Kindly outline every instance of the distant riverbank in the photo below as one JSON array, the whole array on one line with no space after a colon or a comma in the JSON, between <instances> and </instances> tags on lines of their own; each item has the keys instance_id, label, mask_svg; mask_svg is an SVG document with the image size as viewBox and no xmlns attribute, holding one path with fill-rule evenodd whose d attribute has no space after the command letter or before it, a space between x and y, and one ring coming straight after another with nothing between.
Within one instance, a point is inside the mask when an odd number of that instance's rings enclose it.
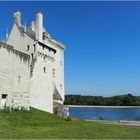
<instances>
[{"instance_id":1,"label":"distant riverbank","mask_svg":"<svg viewBox=\"0 0 140 140\"><path fill-rule=\"evenodd\" d=\"M84 108L82 107L89 108L91 107L92 108L140 108L140 106L96 106L82 105L66 105L69 107L80 107Z\"/></svg>"},{"instance_id":2,"label":"distant riverbank","mask_svg":"<svg viewBox=\"0 0 140 140\"><path fill-rule=\"evenodd\" d=\"M135 106L140 106L140 96L134 96L131 94L125 94L123 95L114 96L110 97L96 96L79 95L65 95L65 99L64 104L67 105L78 105L79 107L79 105L83 106L81 105L94 106L101 106L105 107L112 106L110 107L115 106L119 107L118 106L122 108L122 106L128 106L126 107Z\"/></svg>"}]
</instances>

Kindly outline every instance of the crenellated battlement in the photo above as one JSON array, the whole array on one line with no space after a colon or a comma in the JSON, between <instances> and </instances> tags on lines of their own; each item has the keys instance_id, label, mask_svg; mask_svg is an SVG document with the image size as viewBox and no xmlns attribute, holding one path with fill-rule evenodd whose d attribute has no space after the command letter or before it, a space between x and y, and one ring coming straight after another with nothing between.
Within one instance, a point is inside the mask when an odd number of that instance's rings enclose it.
<instances>
[{"instance_id":1,"label":"crenellated battlement","mask_svg":"<svg viewBox=\"0 0 140 140\"><path fill-rule=\"evenodd\" d=\"M45 61L49 60L53 62L55 58L54 53L51 51L38 51L38 56L44 59L44 61Z\"/></svg>"},{"instance_id":2,"label":"crenellated battlement","mask_svg":"<svg viewBox=\"0 0 140 140\"><path fill-rule=\"evenodd\" d=\"M30 55L24 53L14 49L14 47L5 43L1 42L0 43L0 48L8 49L6 50L10 53L16 54L15 55L20 57L21 61L23 59L25 61L29 61L30 59Z\"/></svg>"}]
</instances>

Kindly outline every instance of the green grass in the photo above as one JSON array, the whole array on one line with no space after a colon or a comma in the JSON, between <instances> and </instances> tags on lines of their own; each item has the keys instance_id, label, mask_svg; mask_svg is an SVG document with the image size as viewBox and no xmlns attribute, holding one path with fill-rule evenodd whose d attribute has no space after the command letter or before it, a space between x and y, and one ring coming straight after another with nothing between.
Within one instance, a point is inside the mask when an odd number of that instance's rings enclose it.
<instances>
[{"instance_id":1,"label":"green grass","mask_svg":"<svg viewBox=\"0 0 140 140\"><path fill-rule=\"evenodd\" d=\"M32 138L37 139L49 138L56 139L74 139L99 138L103 138L110 139L108 138L116 139L120 138L121 139L132 139L136 138L140 139L140 128L133 128L121 126L105 124L99 123L82 121L78 120L67 121L64 119L55 115L50 114L36 109L31 108L31 111L27 112L28 111L13 111L9 113L4 112L0 114L0 139L4 138L9 139L13 138L14 139L19 139L21 138L28 139Z\"/></svg>"}]
</instances>

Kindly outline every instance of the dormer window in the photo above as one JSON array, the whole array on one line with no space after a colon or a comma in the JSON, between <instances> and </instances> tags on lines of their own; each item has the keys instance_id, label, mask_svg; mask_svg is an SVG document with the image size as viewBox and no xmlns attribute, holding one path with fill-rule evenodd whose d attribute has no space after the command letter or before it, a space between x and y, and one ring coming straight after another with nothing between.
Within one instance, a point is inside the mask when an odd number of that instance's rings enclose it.
<instances>
[{"instance_id":1,"label":"dormer window","mask_svg":"<svg viewBox=\"0 0 140 140\"><path fill-rule=\"evenodd\" d=\"M30 46L28 44L27 47L26 51L29 51L30 50Z\"/></svg>"}]
</instances>

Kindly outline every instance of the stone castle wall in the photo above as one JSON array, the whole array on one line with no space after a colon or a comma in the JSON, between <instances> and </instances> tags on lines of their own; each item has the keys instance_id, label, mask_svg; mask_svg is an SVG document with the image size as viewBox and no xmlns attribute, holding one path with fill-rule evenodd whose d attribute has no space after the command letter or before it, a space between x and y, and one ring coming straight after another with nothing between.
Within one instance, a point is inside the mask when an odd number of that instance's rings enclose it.
<instances>
[{"instance_id":1,"label":"stone castle wall","mask_svg":"<svg viewBox=\"0 0 140 140\"><path fill-rule=\"evenodd\" d=\"M44 40L44 44L45 44L56 50L55 58L53 64L53 69L55 72L54 71L55 75L54 77L53 75L53 80L58 91L62 99L61 104L63 104L64 98L64 48L61 46L57 45L57 44L52 42L48 39L45 39L47 40Z\"/></svg>"},{"instance_id":2,"label":"stone castle wall","mask_svg":"<svg viewBox=\"0 0 140 140\"><path fill-rule=\"evenodd\" d=\"M54 52L46 48L41 47L43 46L38 46L37 44L36 57L33 59L36 59L34 64L32 78L31 76L30 91L31 106L37 108L41 110L47 111L51 113L53 113L53 78L53 68L54 54L55 56Z\"/></svg>"},{"instance_id":3,"label":"stone castle wall","mask_svg":"<svg viewBox=\"0 0 140 140\"><path fill-rule=\"evenodd\" d=\"M19 108L23 107L27 109L29 109L29 100L30 78L30 56L28 55L15 50L14 49L12 46L7 45L3 43L0 43L0 107L2 107L2 102L3 96L6 96L6 106L14 107L15 108Z\"/></svg>"}]
</instances>

